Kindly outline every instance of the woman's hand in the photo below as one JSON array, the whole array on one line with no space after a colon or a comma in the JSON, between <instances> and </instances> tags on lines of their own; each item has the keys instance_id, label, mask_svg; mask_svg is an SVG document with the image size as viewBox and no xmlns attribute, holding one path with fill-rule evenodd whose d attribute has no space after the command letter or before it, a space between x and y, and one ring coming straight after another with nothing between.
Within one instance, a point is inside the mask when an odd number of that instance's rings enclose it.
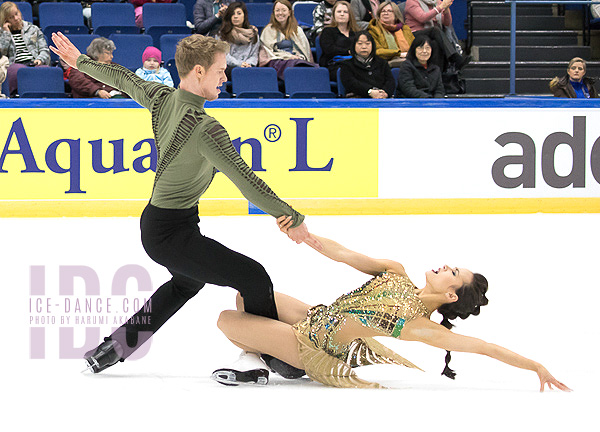
<instances>
[{"instance_id":1,"label":"woman's hand","mask_svg":"<svg viewBox=\"0 0 600 432\"><path fill-rule=\"evenodd\" d=\"M319 251L322 250L323 247L319 240L312 235L308 230L305 224L303 223L296 227L292 228L293 221L291 216L282 216L277 219L277 224L280 230L281 231L288 235L289 238L299 244L304 242L305 243Z\"/></svg>"},{"instance_id":2,"label":"woman's hand","mask_svg":"<svg viewBox=\"0 0 600 432\"><path fill-rule=\"evenodd\" d=\"M38 59L37 59L33 61L35 67L36 66L40 66L42 63L42 61Z\"/></svg>"},{"instance_id":3,"label":"woman's hand","mask_svg":"<svg viewBox=\"0 0 600 432\"><path fill-rule=\"evenodd\" d=\"M443 0L439 6L444 12L446 10L452 5L453 1L453 0Z\"/></svg>"},{"instance_id":4,"label":"woman's hand","mask_svg":"<svg viewBox=\"0 0 600 432\"><path fill-rule=\"evenodd\" d=\"M573 391L565 385L554 378L549 372L546 368L540 365L536 371L540 380L541 387L540 388L540 392L543 392L546 385L547 385L549 389L553 389L553 386L560 390L565 391Z\"/></svg>"},{"instance_id":5,"label":"woman's hand","mask_svg":"<svg viewBox=\"0 0 600 432\"><path fill-rule=\"evenodd\" d=\"M252 67L252 65L246 62L242 62L241 65L241 67L246 68Z\"/></svg>"},{"instance_id":6,"label":"woman's hand","mask_svg":"<svg viewBox=\"0 0 600 432\"><path fill-rule=\"evenodd\" d=\"M11 33L9 32L11 32L11 28L10 23L6 22L5 22L2 27L4 31Z\"/></svg>"},{"instance_id":7,"label":"woman's hand","mask_svg":"<svg viewBox=\"0 0 600 432\"><path fill-rule=\"evenodd\" d=\"M102 98L103 99L110 99L111 97L110 93L105 90L101 89L97 92L98 97Z\"/></svg>"},{"instance_id":8,"label":"woman's hand","mask_svg":"<svg viewBox=\"0 0 600 432\"><path fill-rule=\"evenodd\" d=\"M71 67L76 69L76 63L78 58L81 54L79 50L73 45L69 39L60 32L52 34L52 40L56 47L50 45L50 49L56 54Z\"/></svg>"}]
</instances>

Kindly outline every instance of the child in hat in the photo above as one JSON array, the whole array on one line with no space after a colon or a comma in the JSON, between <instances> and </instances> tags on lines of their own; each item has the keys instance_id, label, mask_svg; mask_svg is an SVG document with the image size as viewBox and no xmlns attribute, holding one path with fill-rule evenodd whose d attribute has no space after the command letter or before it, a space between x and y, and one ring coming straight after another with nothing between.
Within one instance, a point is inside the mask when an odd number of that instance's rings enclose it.
<instances>
[{"instance_id":1,"label":"child in hat","mask_svg":"<svg viewBox=\"0 0 600 432\"><path fill-rule=\"evenodd\" d=\"M135 74L147 81L162 83L171 87L174 87L173 80L168 70L161 66L162 55L160 50L152 46L148 46L144 51L142 55L143 67L137 69Z\"/></svg>"}]
</instances>

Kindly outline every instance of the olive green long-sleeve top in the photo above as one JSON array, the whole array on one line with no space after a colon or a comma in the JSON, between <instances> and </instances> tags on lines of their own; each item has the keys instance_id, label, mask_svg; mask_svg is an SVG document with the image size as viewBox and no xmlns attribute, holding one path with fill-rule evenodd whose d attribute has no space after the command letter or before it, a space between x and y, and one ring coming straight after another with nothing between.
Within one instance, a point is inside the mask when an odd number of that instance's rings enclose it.
<instances>
[{"instance_id":1,"label":"olive green long-sleeve top","mask_svg":"<svg viewBox=\"0 0 600 432\"><path fill-rule=\"evenodd\" d=\"M81 72L124 92L151 112L153 133L158 154L157 169L150 203L157 207L171 209L188 209L197 204L199 199L208 188L218 170L225 174L238 188L245 198L267 213L275 217L284 215L293 217L293 227L300 225L304 217L281 199L259 178L243 160L233 146L226 131L217 120L206 114L204 107L205 99L197 95L181 89L174 89L163 84L144 81L129 70L119 65L99 63L82 54L77 61L77 67Z\"/></svg>"}]
</instances>

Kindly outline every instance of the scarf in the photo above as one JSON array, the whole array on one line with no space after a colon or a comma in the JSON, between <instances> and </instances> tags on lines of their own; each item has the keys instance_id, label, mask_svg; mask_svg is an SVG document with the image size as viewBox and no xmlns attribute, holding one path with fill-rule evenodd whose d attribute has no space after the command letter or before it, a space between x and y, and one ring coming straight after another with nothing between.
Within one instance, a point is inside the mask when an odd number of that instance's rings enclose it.
<instances>
[{"instance_id":1,"label":"scarf","mask_svg":"<svg viewBox=\"0 0 600 432\"><path fill-rule=\"evenodd\" d=\"M587 87L583 82L584 81L578 82L574 82L576 81L569 80L576 94L577 98L590 98L590 96L589 91Z\"/></svg>"},{"instance_id":2,"label":"scarf","mask_svg":"<svg viewBox=\"0 0 600 432\"><path fill-rule=\"evenodd\" d=\"M364 65L368 68L370 68L372 64L374 58L372 55L366 58L361 57L363 56L355 55L354 57L359 63Z\"/></svg>"},{"instance_id":3,"label":"scarf","mask_svg":"<svg viewBox=\"0 0 600 432\"><path fill-rule=\"evenodd\" d=\"M418 0L420 5L425 12L429 12L432 9L437 6L437 0ZM430 28L436 25L434 21L437 21L437 26L442 26L442 14L437 14L433 20L428 22L424 23L424 28Z\"/></svg>"},{"instance_id":4,"label":"scarf","mask_svg":"<svg viewBox=\"0 0 600 432\"><path fill-rule=\"evenodd\" d=\"M379 23L385 31L383 32L389 49L399 49L403 52L408 52L410 45L409 41L405 37L403 30L403 23L398 23L393 25L389 25L382 23L384 22L379 21Z\"/></svg>"},{"instance_id":5,"label":"scarf","mask_svg":"<svg viewBox=\"0 0 600 432\"><path fill-rule=\"evenodd\" d=\"M257 41L257 34L258 32L256 27L252 26L249 28L245 28L233 27L230 34L231 42L237 45L247 45L253 43Z\"/></svg>"}]
</instances>

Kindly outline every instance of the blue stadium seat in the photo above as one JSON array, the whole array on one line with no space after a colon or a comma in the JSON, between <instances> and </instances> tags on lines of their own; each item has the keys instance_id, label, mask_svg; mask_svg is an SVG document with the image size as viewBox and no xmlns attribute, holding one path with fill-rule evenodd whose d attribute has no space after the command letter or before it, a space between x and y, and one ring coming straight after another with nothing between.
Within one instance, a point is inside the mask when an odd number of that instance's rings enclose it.
<instances>
[{"instance_id":1,"label":"blue stadium seat","mask_svg":"<svg viewBox=\"0 0 600 432\"><path fill-rule=\"evenodd\" d=\"M246 5L248 11L248 15L249 23L257 27L263 28L269 23L273 8L273 3L250 3Z\"/></svg>"},{"instance_id":2,"label":"blue stadium seat","mask_svg":"<svg viewBox=\"0 0 600 432\"><path fill-rule=\"evenodd\" d=\"M153 37L154 46L159 46L160 42L160 36L167 34L191 34L191 29L186 26L186 9L184 5L180 3L147 3L143 5L143 20L145 29L144 33Z\"/></svg>"},{"instance_id":3,"label":"blue stadium seat","mask_svg":"<svg viewBox=\"0 0 600 432\"><path fill-rule=\"evenodd\" d=\"M126 34L113 34L109 37L115 44L116 48L113 54L113 62L121 65L133 71L142 66L142 56L143 52L148 46L152 46L152 39L150 36L141 34L136 35Z\"/></svg>"},{"instance_id":4,"label":"blue stadium seat","mask_svg":"<svg viewBox=\"0 0 600 432\"><path fill-rule=\"evenodd\" d=\"M160 37L160 42L159 46L162 53L162 58L165 63L169 60L174 59L176 48L177 43L182 39L188 36L188 34L165 34Z\"/></svg>"},{"instance_id":5,"label":"blue stadium seat","mask_svg":"<svg viewBox=\"0 0 600 432\"><path fill-rule=\"evenodd\" d=\"M284 96L278 89L277 73L274 68L266 67L257 67L247 68L237 67L232 70L232 90L236 98L283 98Z\"/></svg>"},{"instance_id":6,"label":"blue stadium seat","mask_svg":"<svg viewBox=\"0 0 600 432\"><path fill-rule=\"evenodd\" d=\"M336 96L331 90L329 75L329 70L325 68L299 67L294 67L285 69L284 74L285 92L292 98L335 98Z\"/></svg>"},{"instance_id":7,"label":"blue stadium seat","mask_svg":"<svg viewBox=\"0 0 600 432\"><path fill-rule=\"evenodd\" d=\"M193 10L197 0L177 0L177 3L182 3L186 8L186 20L192 23L194 22L193 15Z\"/></svg>"},{"instance_id":8,"label":"blue stadium seat","mask_svg":"<svg viewBox=\"0 0 600 432\"><path fill-rule=\"evenodd\" d=\"M131 3L92 3L91 7L92 19L93 33L103 37L109 37L112 33L123 34L139 34L140 30L135 24L135 17L134 8Z\"/></svg>"},{"instance_id":9,"label":"blue stadium seat","mask_svg":"<svg viewBox=\"0 0 600 432\"><path fill-rule=\"evenodd\" d=\"M62 98L66 97L64 89L63 70L58 67L26 67L18 70L17 74L18 86L18 93L21 98Z\"/></svg>"},{"instance_id":10,"label":"blue stadium seat","mask_svg":"<svg viewBox=\"0 0 600 432\"><path fill-rule=\"evenodd\" d=\"M32 7L31 3L27 2L14 2L20 11L22 16L22 19L31 23L33 22L33 16Z\"/></svg>"},{"instance_id":11,"label":"blue stadium seat","mask_svg":"<svg viewBox=\"0 0 600 432\"><path fill-rule=\"evenodd\" d=\"M346 92L345 88L342 83L341 78L341 68L337 70L337 93L339 97L344 97L346 96Z\"/></svg>"},{"instance_id":12,"label":"blue stadium seat","mask_svg":"<svg viewBox=\"0 0 600 432\"><path fill-rule=\"evenodd\" d=\"M144 27L146 28L154 26L178 26L182 25L185 26L186 16L186 10L184 5L180 3L147 3L143 5L143 15Z\"/></svg>"},{"instance_id":13,"label":"blue stadium seat","mask_svg":"<svg viewBox=\"0 0 600 432\"><path fill-rule=\"evenodd\" d=\"M218 97L219 99L228 98L232 98L232 95L226 90L227 86L227 82L226 82L222 84L220 88L221 92L220 92Z\"/></svg>"},{"instance_id":14,"label":"blue stadium seat","mask_svg":"<svg viewBox=\"0 0 600 432\"><path fill-rule=\"evenodd\" d=\"M83 13L81 3L51 2L44 2L39 5L39 27L49 41L51 38L51 33L59 31L67 35L74 34L88 34L89 30L83 21Z\"/></svg>"},{"instance_id":15,"label":"blue stadium seat","mask_svg":"<svg viewBox=\"0 0 600 432\"><path fill-rule=\"evenodd\" d=\"M86 54L87 48L94 38L100 37L98 35L88 34L72 34L74 35L69 35L69 39L76 47L82 54ZM51 50L51 62L58 62L58 57Z\"/></svg>"},{"instance_id":16,"label":"blue stadium seat","mask_svg":"<svg viewBox=\"0 0 600 432\"><path fill-rule=\"evenodd\" d=\"M179 75L176 67L175 60L173 59L169 59L164 61L164 66L169 72L173 80L175 89L176 88L178 88L180 81Z\"/></svg>"},{"instance_id":17,"label":"blue stadium seat","mask_svg":"<svg viewBox=\"0 0 600 432\"><path fill-rule=\"evenodd\" d=\"M322 55L322 48L320 44L320 35L318 35L315 40L315 51L316 49L315 55L316 63L319 63L319 61Z\"/></svg>"},{"instance_id":18,"label":"blue stadium seat","mask_svg":"<svg viewBox=\"0 0 600 432\"><path fill-rule=\"evenodd\" d=\"M305 28L312 28L314 24L313 17L313 12L314 8L319 4L313 1L298 1L293 4L293 11L296 18L300 27Z\"/></svg>"},{"instance_id":19,"label":"blue stadium seat","mask_svg":"<svg viewBox=\"0 0 600 432\"><path fill-rule=\"evenodd\" d=\"M394 78L395 84L396 88L398 84L399 71L399 68L397 67L393 68L391 68L391 71Z\"/></svg>"}]
</instances>

